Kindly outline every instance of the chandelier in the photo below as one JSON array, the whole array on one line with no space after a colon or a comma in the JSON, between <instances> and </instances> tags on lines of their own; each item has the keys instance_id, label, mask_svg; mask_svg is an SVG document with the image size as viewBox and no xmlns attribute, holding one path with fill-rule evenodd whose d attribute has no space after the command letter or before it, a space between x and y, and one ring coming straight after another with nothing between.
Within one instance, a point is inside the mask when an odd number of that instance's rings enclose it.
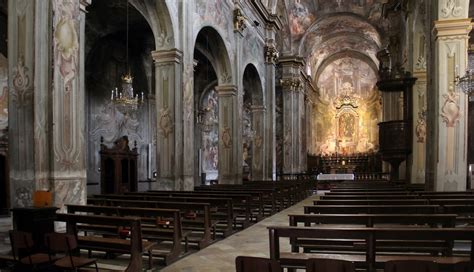
<instances>
[{"instance_id":1,"label":"chandelier","mask_svg":"<svg viewBox=\"0 0 474 272\"><path fill-rule=\"evenodd\" d=\"M143 91L139 96L138 92L134 92L132 84L133 82L133 78L130 71L129 62L129 16L128 5L129 5L128 0L126 2L126 61L128 73L121 77L122 82L121 89L116 88L112 90L111 97L111 101L115 104L117 109L125 115L130 115L136 112L141 104L144 102L144 95Z\"/></svg>"},{"instance_id":2,"label":"chandelier","mask_svg":"<svg viewBox=\"0 0 474 272\"><path fill-rule=\"evenodd\" d=\"M474 91L474 73L473 73L469 70L468 69L463 77L456 76L455 80L455 84L458 90L459 90L469 95Z\"/></svg>"}]
</instances>

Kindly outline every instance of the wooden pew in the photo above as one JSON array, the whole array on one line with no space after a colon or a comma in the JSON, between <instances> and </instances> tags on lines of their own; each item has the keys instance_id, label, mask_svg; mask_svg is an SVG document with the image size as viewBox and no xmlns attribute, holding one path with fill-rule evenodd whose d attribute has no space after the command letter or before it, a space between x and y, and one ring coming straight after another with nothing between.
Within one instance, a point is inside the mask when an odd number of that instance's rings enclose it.
<instances>
[{"instance_id":1,"label":"wooden pew","mask_svg":"<svg viewBox=\"0 0 474 272\"><path fill-rule=\"evenodd\" d=\"M289 225L295 227L302 224L307 227L318 225L342 225L347 226L362 225L366 227L382 226L399 227L405 227L409 225L451 228L455 227L456 218L457 214L307 214L303 215L289 214ZM299 247L303 247L305 253L315 249L324 250L365 250L364 246L357 248L356 246L360 241L338 239L333 241L297 240L291 241L292 251L297 253ZM439 252L445 250L448 244L445 242L433 242L429 243L425 241L417 243L397 242L386 241L377 245L378 248L387 248L396 249L403 252L407 250L407 246L410 246L412 250L421 250L426 252L426 247L432 248L434 252Z\"/></svg>"},{"instance_id":2,"label":"wooden pew","mask_svg":"<svg viewBox=\"0 0 474 272\"><path fill-rule=\"evenodd\" d=\"M306 259L311 258L335 258L352 261L359 267L367 267L369 272L374 272L377 267L382 267L385 262L390 260L409 259L416 259L429 260L447 264L453 264L462 261L474 260L474 228L365 228L352 228L296 227L282 227L269 227L270 247L270 258L273 260L278 260L283 266L296 268L300 268L304 267ZM407 254L401 255L400 254L380 255L376 247L376 243L380 240L410 240L414 241L421 240L469 240L471 244L470 257L436 256ZM365 255L334 254L311 254L295 252L281 252L280 247L280 239L285 237L292 239L306 238L311 239L350 239L365 240L366 248Z\"/></svg>"},{"instance_id":3,"label":"wooden pew","mask_svg":"<svg viewBox=\"0 0 474 272\"><path fill-rule=\"evenodd\" d=\"M155 246L155 242L146 241L142 240L141 222L139 218L135 217L100 216L96 215L82 215L58 213L55 221L62 222L66 222L66 226L68 234L73 234L77 236L78 244L80 248L107 252L111 252L130 253L130 261L125 271L126 272L131 272L142 271L142 257L143 253L148 251ZM78 235L78 224L83 224L106 225L117 227L128 227L130 230L130 239L110 238L87 236L88 237Z\"/></svg>"},{"instance_id":4,"label":"wooden pew","mask_svg":"<svg viewBox=\"0 0 474 272\"><path fill-rule=\"evenodd\" d=\"M321 195L320 198L322 200L375 200L379 199L383 200L396 199L451 199L474 199L474 195L470 194L466 194L444 195L421 195L423 196L417 195L377 195Z\"/></svg>"},{"instance_id":5,"label":"wooden pew","mask_svg":"<svg viewBox=\"0 0 474 272\"><path fill-rule=\"evenodd\" d=\"M181 242L186 242L185 238L182 231L180 210L174 209L137 208L129 207L102 206L86 205L66 205L68 214L85 213L89 213L97 215L116 216L122 217L129 216L135 216L140 218L142 222L142 237L146 239L158 243L153 248L153 255L164 259L165 264L168 265L174 261L177 260L182 251ZM86 232L91 231L96 233L111 234L117 235L117 230L114 226L94 225L79 225L78 229ZM167 244L160 244L161 241L171 242L171 246ZM160 225L160 220L163 223Z\"/></svg>"},{"instance_id":6,"label":"wooden pew","mask_svg":"<svg viewBox=\"0 0 474 272\"><path fill-rule=\"evenodd\" d=\"M440 205L380 205L376 206L372 205L353 205L349 206L337 205L319 205L317 206L304 206L304 213L307 214L313 213L316 214L346 214L367 213L371 214L374 213L383 214L381 213L398 214L417 214L436 213L440 211Z\"/></svg>"},{"instance_id":7,"label":"wooden pew","mask_svg":"<svg viewBox=\"0 0 474 272\"><path fill-rule=\"evenodd\" d=\"M263 213L263 204L259 202L253 202L251 194L234 194L230 193L226 194L209 193L205 192L173 191L151 191L147 192L132 192L124 194L127 196L141 197L142 199L151 200L158 200L161 198L175 198L187 200L188 199L196 199L202 202L209 202L213 206L222 211L228 207L232 207L234 220L234 225L239 225L243 228L248 227L251 223L253 217L254 215L255 222L260 220ZM226 204L230 198L232 204ZM219 201L225 198L226 203ZM252 213L255 207L256 207L256 212ZM215 202L217 198L218 203Z\"/></svg>"},{"instance_id":8,"label":"wooden pew","mask_svg":"<svg viewBox=\"0 0 474 272\"><path fill-rule=\"evenodd\" d=\"M181 217L182 227L184 230L199 231L187 235L187 241L191 243L196 243L201 250L212 242L212 230L213 222L211 221L210 210L210 203L188 202L167 202L134 200L110 199L90 198L88 200L88 204L121 207L153 208L168 209L177 209L181 211ZM190 211L195 212L192 215L188 213Z\"/></svg>"},{"instance_id":9,"label":"wooden pew","mask_svg":"<svg viewBox=\"0 0 474 272\"><path fill-rule=\"evenodd\" d=\"M427 199L377 199L375 200L317 200L313 201L314 205L422 205L429 204Z\"/></svg>"},{"instance_id":10,"label":"wooden pew","mask_svg":"<svg viewBox=\"0 0 474 272\"><path fill-rule=\"evenodd\" d=\"M234 231L233 227L237 219L233 207L233 202L231 198L217 197L202 197L172 196L165 195L135 194L119 195L121 194L111 194L109 195L95 195L91 200L92 202L94 198L108 199L112 200L113 199L125 201L137 201L166 202L198 203L202 204L205 203L209 204L210 219L212 222L211 226L215 232L220 232L225 237L233 233ZM143 203L155 207L157 205L150 204ZM183 220L183 224L187 222L187 220ZM246 218L250 218L249 214Z\"/></svg>"}]
</instances>

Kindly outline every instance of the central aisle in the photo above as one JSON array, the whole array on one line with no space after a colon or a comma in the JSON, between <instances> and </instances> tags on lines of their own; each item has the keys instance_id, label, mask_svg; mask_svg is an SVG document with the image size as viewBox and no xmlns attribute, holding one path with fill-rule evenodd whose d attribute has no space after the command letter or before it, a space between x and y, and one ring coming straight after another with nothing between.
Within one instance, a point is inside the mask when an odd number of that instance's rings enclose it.
<instances>
[{"instance_id":1,"label":"central aisle","mask_svg":"<svg viewBox=\"0 0 474 272\"><path fill-rule=\"evenodd\" d=\"M267 226L289 226L288 214L303 214L303 206L312 205L312 201L317 199L319 196L312 196L297 204L263 220L254 225L231 236L213 244L204 249L190 255L164 268L160 271L167 272L218 272L223 271L228 272L235 271L235 258L240 255L260 257L269 257L269 238ZM289 251L290 247L288 242L281 242L281 249Z\"/></svg>"}]
</instances>

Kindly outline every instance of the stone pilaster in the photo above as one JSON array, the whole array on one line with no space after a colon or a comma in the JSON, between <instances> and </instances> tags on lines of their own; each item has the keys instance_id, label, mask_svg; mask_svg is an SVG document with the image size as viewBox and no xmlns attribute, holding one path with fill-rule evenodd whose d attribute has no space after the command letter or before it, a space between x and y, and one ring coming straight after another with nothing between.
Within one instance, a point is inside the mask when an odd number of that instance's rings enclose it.
<instances>
[{"instance_id":1,"label":"stone pilaster","mask_svg":"<svg viewBox=\"0 0 474 272\"><path fill-rule=\"evenodd\" d=\"M276 72L275 74L276 67L275 67L279 54L275 46L275 43L273 39L268 39L264 50L265 60L265 71L266 75L265 86L265 99L266 103L265 120L264 143L265 156L264 157L264 180L269 180L276 179L276 130L275 123L276 117L275 106L276 102L275 95L275 84ZM267 31L274 35L274 30L270 29Z\"/></svg>"},{"instance_id":2,"label":"stone pilaster","mask_svg":"<svg viewBox=\"0 0 474 272\"><path fill-rule=\"evenodd\" d=\"M31 205L32 193L36 190L51 190L55 206L61 207L65 203L85 203L86 197L85 137L84 94L84 42L85 8L90 1L65 2L56 1L9 1L9 57L10 79L9 86L11 91L9 96L10 128L10 150L12 197L14 207Z\"/></svg>"},{"instance_id":3,"label":"stone pilaster","mask_svg":"<svg viewBox=\"0 0 474 272\"><path fill-rule=\"evenodd\" d=\"M251 107L252 113L252 128L255 132L252 144L252 164L251 168L252 180L264 180L264 169L265 161L264 163L265 152L264 148L265 144L265 108L264 106L255 106L255 105Z\"/></svg>"},{"instance_id":4,"label":"stone pilaster","mask_svg":"<svg viewBox=\"0 0 474 272\"><path fill-rule=\"evenodd\" d=\"M52 166L50 190L53 192L54 202L57 207L66 203L84 204L86 200L86 170L85 117L84 49L85 43L85 8L90 1L67 2L56 0L52 3L53 15L53 31L52 35L53 51L52 92L43 89L38 90L51 96L52 104L52 118L50 122L49 139L52 139L52 149L48 159L52 162ZM35 131L41 130L40 126L36 123ZM38 165L46 157L37 161ZM41 135L35 135L38 140ZM47 78L47 74L41 76ZM49 50L45 48L43 52Z\"/></svg>"},{"instance_id":5,"label":"stone pilaster","mask_svg":"<svg viewBox=\"0 0 474 272\"><path fill-rule=\"evenodd\" d=\"M238 125L239 119L238 114L238 110L237 87L234 85L220 85L215 88L218 94L219 112L219 137L218 152L219 162L218 166L219 180L219 184L238 184L242 181L238 178L239 174L239 168L241 173L242 157L238 155L238 143L237 139L238 135Z\"/></svg>"},{"instance_id":6,"label":"stone pilaster","mask_svg":"<svg viewBox=\"0 0 474 272\"><path fill-rule=\"evenodd\" d=\"M304 82L301 76L301 70L304 65L304 63L302 59L298 57L284 57L279 60L283 70L283 75L280 83L282 87L283 97L283 173L298 173L301 169L300 163L302 136L302 120L300 111L304 111L304 96L303 92L304 88Z\"/></svg>"},{"instance_id":7,"label":"stone pilaster","mask_svg":"<svg viewBox=\"0 0 474 272\"><path fill-rule=\"evenodd\" d=\"M8 4L8 43L9 99L8 107L9 119L9 157L11 193L12 207L20 207L32 205L32 194L36 190L35 171L34 107L35 75L35 46L37 46L35 33L36 1L20 0L21 1L10 0ZM46 11L42 16L48 17L49 4Z\"/></svg>"},{"instance_id":8,"label":"stone pilaster","mask_svg":"<svg viewBox=\"0 0 474 272\"><path fill-rule=\"evenodd\" d=\"M452 1L441 0L439 4L439 15L441 20L434 22L435 45L432 70L433 80L432 90L428 94L428 130L427 146L431 147L427 150L426 181L428 188L438 191L466 190L467 147L467 98L465 94L456 90L454 82L457 71L465 71L467 67L467 54L469 34L472 28L471 20L461 16L465 13L462 6L469 1L461 1L452 5Z\"/></svg>"},{"instance_id":9,"label":"stone pilaster","mask_svg":"<svg viewBox=\"0 0 474 272\"><path fill-rule=\"evenodd\" d=\"M182 121L181 66L182 52L176 49L167 50L153 51L152 55L155 65L156 95L157 123L157 133L156 137L157 143L157 170L158 178L157 189L164 190L192 190L194 184L184 185L182 178L182 172L183 140Z\"/></svg>"},{"instance_id":10,"label":"stone pilaster","mask_svg":"<svg viewBox=\"0 0 474 272\"><path fill-rule=\"evenodd\" d=\"M413 135L412 134L413 140L411 164L411 176L410 181L413 183L425 183L426 148L426 98L426 89L427 83L426 72L415 72L414 76L417 80L413 89L413 129L412 127Z\"/></svg>"}]
</instances>

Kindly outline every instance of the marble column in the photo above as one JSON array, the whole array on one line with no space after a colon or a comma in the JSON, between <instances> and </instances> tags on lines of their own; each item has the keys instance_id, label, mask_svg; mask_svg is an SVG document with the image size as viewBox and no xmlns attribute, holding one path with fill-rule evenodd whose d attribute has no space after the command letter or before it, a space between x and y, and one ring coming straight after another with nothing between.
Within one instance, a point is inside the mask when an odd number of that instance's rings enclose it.
<instances>
[{"instance_id":1,"label":"marble column","mask_svg":"<svg viewBox=\"0 0 474 272\"><path fill-rule=\"evenodd\" d=\"M428 129L427 146L431 147L427 150L426 175L427 188L439 191L461 191L466 190L467 154L467 139L468 135L467 126L467 97L464 93L457 91L454 83L455 77L459 72L462 76L467 67L468 54L467 54L469 34L472 28L471 19L467 18L469 1L458 1L440 0L438 4L438 20L434 24L434 53L432 57L432 65L430 74L434 77L431 91L427 93L428 97Z\"/></svg>"},{"instance_id":2,"label":"marble column","mask_svg":"<svg viewBox=\"0 0 474 272\"><path fill-rule=\"evenodd\" d=\"M176 49L153 51L152 57L155 63L156 96L157 122L157 133L156 137L157 143L157 183L156 188L160 190L192 190L195 184L183 184L182 171L183 167L182 163L183 149L182 112L181 69L182 52Z\"/></svg>"},{"instance_id":3,"label":"marble column","mask_svg":"<svg viewBox=\"0 0 474 272\"><path fill-rule=\"evenodd\" d=\"M275 95L275 80L276 76L275 69L279 54L277 50L273 39L268 39L264 48L265 60L265 73L266 78L265 83L265 100L266 104L265 117L264 146L264 180L276 180L276 129L275 125L276 117L275 106L276 102ZM269 32L273 33L272 27Z\"/></svg>"},{"instance_id":4,"label":"marble column","mask_svg":"<svg viewBox=\"0 0 474 272\"><path fill-rule=\"evenodd\" d=\"M304 65L303 60L298 57L291 56L287 57L283 57L279 60L283 70L283 75L281 81L283 96L283 173L296 173L300 171L301 143L302 131L300 110L304 102L304 97L303 93L304 83L301 74L301 70Z\"/></svg>"},{"instance_id":5,"label":"marble column","mask_svg":"<svg viewBox=\"0 0 474 272\"><path fill-rule=\"evenodd\" d=\"M240 184L242 181L238 178L239 174L239 168L241 168L242 162L242 158L238 156L238 143L237 139L238 135L238 126L237 122L239 122L238 110L237 87L234 85L220 85L215 87L216 92L218 93L219 113L219 134L218 155L219 161L218 166L219 184Z\"/></svg>"},{"instance_id":6,"label":"marble column","mask_svg":"<svg viewBox=\"0 0 474 272\"><path fill-rule=\"evenodd\" d=\"M264 169L265 161L264 163L265 149L264 151L265 143L264 141L265 139L264 135L265 131L265 106L251 105L252 117L252 130L256 132L252 142L252 164L251 168L252 180L264 180Z\"/></svg>"}]
</instances>

